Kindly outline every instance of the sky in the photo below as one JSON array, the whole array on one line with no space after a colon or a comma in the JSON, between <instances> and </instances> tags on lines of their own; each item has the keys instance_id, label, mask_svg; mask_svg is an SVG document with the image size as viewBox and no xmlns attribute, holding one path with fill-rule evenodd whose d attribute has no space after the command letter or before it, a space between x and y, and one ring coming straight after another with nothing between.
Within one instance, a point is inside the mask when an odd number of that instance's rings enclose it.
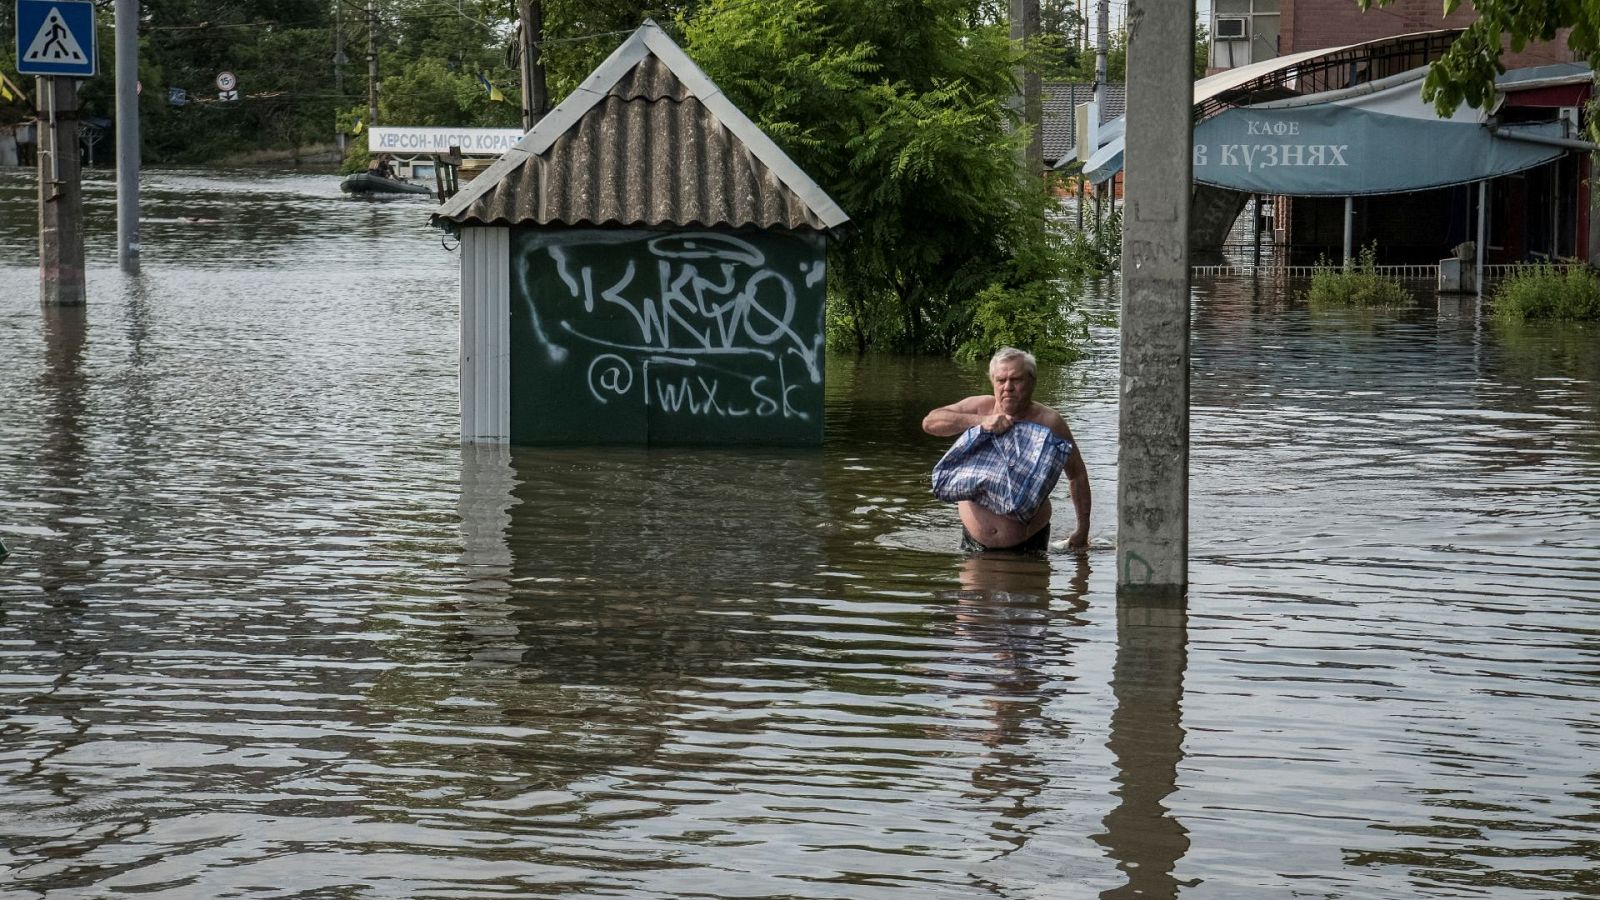
<instances>
[{"instance_id":1,"label":"sky","mask_svg":"<svg viewBox=\"0 0 1600 900\"><path fill-rule=\"evenodd\" d=\"M1112 30L1119 29L1125 16L1127 5L1126 0L1110 0L1109 7L1109 15ZM1195 0L1197 12L1202 22L1209 22L1211 7L1211 0ZM1098 0L1090 0L1090 11L1091 35L1096 19L1094 12L1094 4Z\"/></svg>"}]
</instances>

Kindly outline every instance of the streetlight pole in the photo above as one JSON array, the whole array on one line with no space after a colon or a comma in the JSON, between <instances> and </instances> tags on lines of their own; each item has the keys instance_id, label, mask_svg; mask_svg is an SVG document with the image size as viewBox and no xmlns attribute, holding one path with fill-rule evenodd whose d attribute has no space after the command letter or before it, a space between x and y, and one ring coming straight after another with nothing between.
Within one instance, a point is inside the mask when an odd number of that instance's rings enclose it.
<instances>
[{"instance_id":1,"label":"streetlight pole","mask_svg":"<svg viewBox=\"0 0 1600 900\"><path fill-rule=\"evenodd\" d=\"M131 274L139 273L141 251L139 219L140 123L138 104L138 36L139 12L137 0L115 0L115 80L118 262L122 271Z\"/></svg>"}]
</instances>

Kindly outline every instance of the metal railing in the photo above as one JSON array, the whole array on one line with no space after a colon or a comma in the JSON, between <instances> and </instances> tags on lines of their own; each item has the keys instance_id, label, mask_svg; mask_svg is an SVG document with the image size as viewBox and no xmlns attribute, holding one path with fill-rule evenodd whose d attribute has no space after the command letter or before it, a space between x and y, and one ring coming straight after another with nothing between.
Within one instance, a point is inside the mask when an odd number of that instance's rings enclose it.
<instances>
[{"instance_id":1,"label":"metal railing","mask_svg":"<svg viewBox=\"0 0 1600 900\"><path fill-rule=\"evenodd\" d=\"M1309 277L1319 272L1337 272L1344 268L1339 265L1288 265L1266 264L1259 267L1247 264L1229 264L1225 265L1198 265L1191 267L1192 275L1215 277ZM1375 267L1376 274L1386 277L1403 279L1436 280L1439 273L1439 264L1416 264L1412 265L1380 265ZM1508 277L1519 269L1529 267L1524 264L1489 264L1484 266L1485 277L1492 279ZM1558 271L1564 271L1582 264L1557 263L1548 265Z\"/></svg>"}]
</instances>

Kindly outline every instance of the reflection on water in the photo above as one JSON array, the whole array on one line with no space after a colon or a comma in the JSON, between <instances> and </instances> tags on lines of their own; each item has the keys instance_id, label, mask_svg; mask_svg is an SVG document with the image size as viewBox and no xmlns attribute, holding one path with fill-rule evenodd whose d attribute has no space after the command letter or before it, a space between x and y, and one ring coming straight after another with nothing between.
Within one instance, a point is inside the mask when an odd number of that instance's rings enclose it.
<instances>
[{"instance_id":1,"label":"reflection on water","mask_svg":"<svg viewBox=\"0 0 1600 900\"><path fill-rule=\"evenodd\" d=\"M0 177L0 366L11 388L0 412L0 535L15 552L0 565L0 882L16 896L541 896L882 898L1583 896L1594 893L1600 651L1600 346L1581 328L1497 327L1469 302L1365 314L1306 310L1293 283L1205 282L1195 290L1192 596L1183 608L1118 603L1111 583L1115 512L1101 503L1087 557L959 557L955 512L928 496L927 472L944 448L917 428L926 409L983 388L982 372L935 360L833 358L827 376L828 435L821 451L460 448L455 438L455 259L422 222L426 204L343 201L335 177L148 172L145 274L129 280L115 271L109 179L90 183L90 305L58 312L36 305L29 181ZM1068 414L1100 499L1116 496L1116 331L1106 325L1084 364L1041 373L1040 395Z\"/></svg>"},{"instance_id":2,"label":"reflection on water","mask_svg":"<svg viewBox=\"0 0 1600 900\"><path fill-rule=\"evenodd\" d=\"M1177 790L1178 769L1184 758L1181 714L1187 647L1185 602L1119 597L1117 612L1117 650L1111 687L1116 705L1110 721L1109 745L1115 758L1118 804L1103 818L1104 831L1093 838L1105 848L1127 880L1125 884L1101 893L1101 898L1176 898L1179 885L1172 873L1189 848L1188 831L1172 814L1165 800Z\"/></svg>"}]
</instances>

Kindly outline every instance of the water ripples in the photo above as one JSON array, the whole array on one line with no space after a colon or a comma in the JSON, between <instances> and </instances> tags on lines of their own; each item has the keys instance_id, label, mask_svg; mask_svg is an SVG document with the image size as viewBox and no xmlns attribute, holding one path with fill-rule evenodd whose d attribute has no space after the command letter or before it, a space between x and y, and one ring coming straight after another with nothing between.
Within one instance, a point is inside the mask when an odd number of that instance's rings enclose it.
<instances>
[{"instance_id":1,"label":"water ripples","mask_svg":"<svg viewBox=\"0 0 1600 900\"><path fill-rule=\"evenodd\" d=\"M1043 373L1040 394L1066 411L1086 456L1097 501L1092 553L1046 562L959 558L954 513L927 495L927 470L943 448L917 429L927 407L982 388L981 373L930 360L833 358L828 375L828 441L820 452L458 448L455 438L455 262L422 223L425 204L359 204L336 198L331 176L238 177L152 173L145 276L125 281L113 271L104 216L90 235L91 305L80 313L40 313L29 266L25 189L1 187L0 346L13 391L0 413L0 535L15 552L0 567L0 896L530 896L875 898L1573 896L1597 893L1600 721L1600 360L1590 332L1499 328L1452 302L1381 314L1312 312L1290 301L1295 285L1198 284L1194 312L1191 595L1186 608L1115 600L1116 330L1100 325L1085 363ZM90 208L109 206L109 185L90 182Z\"/></svg>"}]
</instances>

